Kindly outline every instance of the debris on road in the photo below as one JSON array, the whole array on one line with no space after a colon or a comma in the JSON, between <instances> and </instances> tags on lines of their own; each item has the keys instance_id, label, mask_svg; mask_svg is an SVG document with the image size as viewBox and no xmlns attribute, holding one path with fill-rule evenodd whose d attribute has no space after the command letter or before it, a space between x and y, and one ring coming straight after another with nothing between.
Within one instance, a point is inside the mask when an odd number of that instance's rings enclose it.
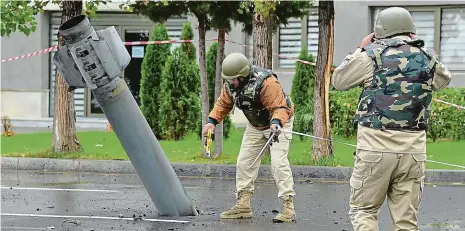
<instances>
[{"instance_id":1,"label":"debris on road","mask_svg":"<svg viewBox=\"0 0 465 231\"><path fill-rule=\"evenodd\" d=\"M69 223L77 225L81 225L81 222L78 220L71 220L65 219L62 221L62 225L65 223Z\"/></svg>"}]
</instances>

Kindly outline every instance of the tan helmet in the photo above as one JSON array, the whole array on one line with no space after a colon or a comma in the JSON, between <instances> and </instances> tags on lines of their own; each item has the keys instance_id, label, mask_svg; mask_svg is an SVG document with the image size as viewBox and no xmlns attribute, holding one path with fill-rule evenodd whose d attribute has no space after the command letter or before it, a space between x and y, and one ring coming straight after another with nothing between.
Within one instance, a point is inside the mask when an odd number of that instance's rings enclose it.
<instances>
[{"instance_id":1,"label":"tan helmet","mask_svg":"<svg viewBox=\"0 0 465 231\"><path fill-rule=\"evenodd\" d=\"M227 80L233 79L237 77L247 77L250 73L251 69L251 65L249 61L246 56L241 53L234 52L226 56L222 63L222 77Z\"/></svg>"},{"instance_id":2,"label":"tan helmet","mask_svg":"<svg viewBox=\"0 0 465 231\"><path fill-rule=\"evenodd\" d=\"M375 24L374 29L376 38L385 38L394 35L404 33L416 33L416 30L413 21L412 17L409 11L403 8L399 7L391 7L381 11L378 15Z\"/></svg>"}]
</instances>

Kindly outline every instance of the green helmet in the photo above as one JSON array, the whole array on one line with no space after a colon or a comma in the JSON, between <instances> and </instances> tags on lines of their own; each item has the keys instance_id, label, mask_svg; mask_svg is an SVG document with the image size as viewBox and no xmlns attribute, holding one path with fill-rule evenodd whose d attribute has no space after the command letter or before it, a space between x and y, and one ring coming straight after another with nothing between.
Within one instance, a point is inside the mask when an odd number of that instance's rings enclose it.
<instances>
[{"instance_id":1,"label":"green helmet","mask_svg":"<svg viewBox=\"0 0 465 231\"><path fill-rule=\"evenodd\" d=\"M375 24L374 29L376 38L385 38L394 35L404 33L416 33L415 27L410 12L403 8L399 7L391 7L381 11L378 15Z\"/></svg>"},{"instance_id":2,"label":"green helmet","mask_svg":"<svg viewBox=\"0 0 465 231\"><path fill-rule=\"evenodd\" d=\"M249 61L246 56L240 53L230 53L232 54L227 55L223 61L222 64L222 77L227 80L233 79L237 77L247 77L250 73L251 69L251 65Z\"/></svg>"}]
</instances>

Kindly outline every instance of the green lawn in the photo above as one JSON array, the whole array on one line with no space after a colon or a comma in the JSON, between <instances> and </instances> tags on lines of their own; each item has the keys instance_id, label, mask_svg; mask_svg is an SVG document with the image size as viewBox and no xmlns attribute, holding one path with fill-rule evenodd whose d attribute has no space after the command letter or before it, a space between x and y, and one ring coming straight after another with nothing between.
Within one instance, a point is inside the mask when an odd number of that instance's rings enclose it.
<instances>
[{"instance_id":1,"label":"green lawn","mask_svg":"<svg viewBox=\"0 0 465 231\"><path fill-rule=\"evenodd\" d=\"M38 157L96 159L118 159L128 160L127 155L113 132L93 132L78 132L77 135L84 149L81 153L64 154L56 155L48 151L52 139L50 133L18 134L14 136L1 138L1 156L18 157ZM315 164L311 162L310 153L306 150L311 150L311 143L303 141L294 135L289 157L291 164L296 165L316 165L339 166L353 166L353 153L356 148L340 144L335 142L335 156L334 160L330 160ZM194 136L191 136L180 142L168 141L159 141L162 147L171 162L184 163L213 163L211 160L203 158L201 154L201 141ZM439 141L428 144L428 159L439 161L460 165L465 165L465 141ZM234 164L239 150L243 129L237 129L232 132L231 136L224 144L224 151L226 153L214 161L219 164ZM458 169L456 168L432 163L428 163L426 168L443 169ZM346 142L355 144L355 139L345 139L335 136L333 140ZM270 158L268 154L262 163L266 164L270 164Z\"/></svg>"}]
</instances>

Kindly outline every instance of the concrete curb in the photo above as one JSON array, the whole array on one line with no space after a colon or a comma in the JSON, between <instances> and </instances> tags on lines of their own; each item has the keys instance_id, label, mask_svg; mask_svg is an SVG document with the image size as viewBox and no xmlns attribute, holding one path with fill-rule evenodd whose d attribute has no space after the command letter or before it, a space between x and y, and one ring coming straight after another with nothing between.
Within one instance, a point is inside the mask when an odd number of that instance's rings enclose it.
<instances>
[{"instance_id":1,"label":"concrete curb","mask_svg":"<svg viewBox=\"0 0 465 231\"><path fill-rule=\"evenodd\" d=\"M116 160L84 160L37 158L27 158L1 157L1 164L2 171L29 170L55 172L78 172L87 173L91 172L100 173L111 173L136 174L134 167L130 161ZM308 166L291 166L295 180L308 180L345 181L349 180L352 172L352 168L346 167L330 167ZM204 164L188 164L176 163L171 165L178 176L199 177L235 177L235 165L224 165ZM465 183L465 171L461 170L426 170L426 183ZM260 168L258 178L263 178L272 179L271 169L269 165L262 165Z\"/></svg>"}]
</instances>

